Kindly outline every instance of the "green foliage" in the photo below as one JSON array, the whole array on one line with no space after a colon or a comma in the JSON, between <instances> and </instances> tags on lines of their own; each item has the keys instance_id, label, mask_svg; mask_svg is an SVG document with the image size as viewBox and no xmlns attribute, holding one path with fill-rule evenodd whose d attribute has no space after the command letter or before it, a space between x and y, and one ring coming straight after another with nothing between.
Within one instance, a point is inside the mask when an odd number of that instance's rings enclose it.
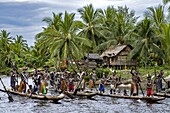
<instances>
[{"instance_id":1,"label":"green foliage","mask_svg":"<svg viewBox=\"0 0 170 113\"><path fill-rule=\"evenodd\" d=\"M147 8L147 12L145 14L145 18L137 21L138 17L135 16L135 11L131 10L126 6L122 7L122 6L115 8L113 6L109 6L105 9L95 9L92 4L82 7L77 10L80 15L81 20L75 20L75 13L69 13L66 11L63 13L52 13L52 18L48 17L43 18L43 22L45 22L48 24L46 28L43 28L43 31L37 34L36 37L35 45L29 48L27 42L22 35L16 35L16 37L12 37L6 30L1 30L0 35L0 56L1 60L0 65L0 72L6 73L11 68L15 65L19 68L20 67L27 66L33 68L43 67L45 65L55 66L58 70L61 67L60 62L65 61L69 62L67 68L71 71L79 71L77 65L72 63L82 59L86 53L92 52L96 52L101 53L108 48L113 45L122 44L129 44L134 47L129 56L130 59L136 59L142 68L152 67L156 63L162 66L163 69L170 69L170 26L169 21L164 12L166 6L169 2L169 0L163 0L164 5L159 5L156 7L151 7ZM96 71L97 77L100 78L104 73L109 76L111 71L107 68L102 69L97 67ZM84 66L83 68L85 69L88 67ZM88 73L92 72L90 69Z\"/></svg>"},{"instance_id":2,"label":"green foliage","mask_svg":"<svg viewBox=\"0 0 170 113\"><path fill-rule=\"evenodd\" d=\"M90 79L90 76L88 75L89 76L85 76L85 80L87 83Z\"/></svg>"}]
</instances>

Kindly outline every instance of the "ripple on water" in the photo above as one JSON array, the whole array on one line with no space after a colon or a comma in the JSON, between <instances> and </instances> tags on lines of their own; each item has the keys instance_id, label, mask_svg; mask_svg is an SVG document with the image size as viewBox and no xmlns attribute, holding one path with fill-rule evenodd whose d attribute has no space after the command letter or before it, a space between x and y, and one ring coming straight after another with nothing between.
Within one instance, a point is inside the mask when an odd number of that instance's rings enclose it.
<instances>
[{"instance_id":1,"label":"ripple on water","mask_svg":"<svg viewBox=\"0 0 170 113\"><path fill-rule=\"evenodd\" d=\"M13 96L14 100L14 102L10 103L8 102L8 98L6 94L7 93L4 93L0 92L0 97L2 97L0 100L0 113L169 113L170 111L170 99L166 99L157 103L148 103L144 101L139 100L123 99L116 99L108 97L94 96L94 100L82 99L64 99L59 101L59 103L53 103L49 101L34 100L34 99L25 98L17 96ZM9 86L9 79L7 78L3 78L3 80L6 86ZM0 88L3 88L1 84Z\"/></svg>"}]
</instances>

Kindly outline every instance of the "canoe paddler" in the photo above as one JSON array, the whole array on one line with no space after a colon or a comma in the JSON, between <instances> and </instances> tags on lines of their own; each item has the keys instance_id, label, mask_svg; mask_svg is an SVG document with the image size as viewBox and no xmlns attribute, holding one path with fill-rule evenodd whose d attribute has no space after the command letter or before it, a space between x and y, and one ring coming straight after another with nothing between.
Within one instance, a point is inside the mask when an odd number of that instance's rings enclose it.
<instances>
[{"instance_id":1,"label":"canoe paddler","mask_svg":"<svg viewBox=\"0 0 170 113\"><path fill-rule=\"evenodd\" d=\"M75 89L80 89L82 91L86 90L85 89L85 81L84 76L85 78L86 74L85 72L80 70L80 72L78 74L77 78L79 82L79 83L77 83L77 86L76 84ZM79 86L78 87L79 84L81 85ZM80 83L80 82L81 82L82 83Z\"/></svg>"},{"instance_id":2,"label":"canoe paddler","mask_svg":"<svg viewBox=\"0 0 170 113\"><path fill-rule=\"evenodd\" d=\"M67 91L68 87L68 83L66 79L67 79L67 69L65 69L62 76L61 77L61 85L60 89L63 91Z\"/></svg>"},{"instance_id":3,"label":"canoe paddler","mask_svg":"<svg viewBox=\"0 0 170 113\"><path fill-rule=\"evenodd\" d=\"M111 77L109 78L111 82L110 87L111 87L110 92L111 95L113 91L115 95L117 86L118 77L116 75L116 71L113 71Z\"/></svg>"},{"instance_id":4,"label":"canoe paddler","mask_svg":"<svg viewBox=\"0 0 170 113\"><path fill-rule=\"evenodd\" d=\"M42 76L41 84L40 85L40 89L39 93L42 94L47 94L47 84L46 80L44 76Z\"/></svg>"},{"instance_id":5,"label":"canoe paddler","mask_svg":"<svg viewBox=\"0 0 170 113\"><path fill-rule=\"evenodd\" d=\"M151 97L149 96L153 96L152 86L152 82L151 77L148 73L147 82L147 95L145 96Z\"/></svg>"},{"instance_id":6,"label":"canoe paddler","mask_svg":"<svg viewBox=\"0 0 170 113\"><path fill-rule=\"evenodd\" d=\"M96 71L95 73L96 69L94 68L90 74L89 87L89 89L93 90L94 87L95 89L96 77Z\"/></svg>"},{"instance_id":7,"label":"canoe paddler","mask_svg":"<svg viewBox=\"0 0 170 113\"><path fill-rule=\"evenodd\" d=\"M100 93L104 92L103 93L105 92L104 84L104 80L105 79L101 78L100 83L99 89Z\"/></svg>"},{"instance_id":8,"label":"canoe paddler","mask_svg":"<svg viewBox=\"0 0 170 113\"><path fill-rule=\"evenodd\" d=\"M162 90L162 83L164 72L165 71L161 70L160 71L157 77L157 86L158 92L161 92Z\"/></svg>"},{"instance_id":9,"label":"canoe paddler","mask_svg":"<svg viewBox=\"0 0 170 113\"><path fill-rule=\"evenodd\" d=\"M69 79L68 77L69 83L69 92L73 92L74 90L74 79L73 74L69 72L68 75Z\"/></svg>"},{"instance_id":10,"label":"canoe paddler","mask_svg":"<svg viewBox=\"0 0 170 113\"><path fill-rule=\"evenodd\" d=\"M26 72L27 69L25 68L23 68L23 70L21 74L21 79L19 88L19 92L23 92L26 93L26 85L28 82L28 77L26 76L28 76Z\"/></svg>"},{"instance_id":11,"label":"canoe paddler","mask_svg":"<svg viewBox=\"0 0 170 113\"><path fill-rule=\"evenodd\" d=\"M16 90L15 85L16 81L15 74L13 70L11 70L10 73L11 78L10 79L10 83L11 89L15 91Z\"/></svg>"},{"instance_id":12,"label":"canoe paddler","mask_svg":"<svg viewBox=\"0 0 170 113\"><path fill-rule=\"evenodd\" d=\"M139 86L138 85L140 84L141 80L138 74L139 74L137 71L132 69L130 73L132 74L131 88L131 92L130 95L135 96L139 95L138 94Z\"/></svg>"}]
</instances>

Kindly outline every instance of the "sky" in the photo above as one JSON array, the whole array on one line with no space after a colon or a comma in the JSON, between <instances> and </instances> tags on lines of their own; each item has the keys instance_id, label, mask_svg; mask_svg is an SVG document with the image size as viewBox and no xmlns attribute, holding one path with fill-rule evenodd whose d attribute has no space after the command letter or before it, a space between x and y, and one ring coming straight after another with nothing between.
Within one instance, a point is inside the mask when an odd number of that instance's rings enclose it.
<instances>
[{"instance_id":1,"label":"sky","mask_svg":"<svg viewBox=\"0 0 170 113\"><path fill-rule=\"evenodd\" d=\"M10 32L11 37L16 37L16 35L22 35L27 42L29 46L33 46L34 44L35 39L35 35L43 30L42 27L45 27L47 24L41 21L45 17L52 17L52 12L56 13L60 13L60 12L64 13L64 11L68 11L70 13L76 13L76 19L81 19L78 17L80 17L77 11L78 8L83 8L81 7L86 6L91 3L96 10L97 8L106 9L108 5L109 6L114 6L115 8L118 6L124 6L126 5L131 10L135 10L136 17L137 16L138 16L142 17L144 13L147 9L147 7L155 7L162 3L162 0L0 0L0 30L7 30L7 32Z\"/></svg>"}]
</instances>

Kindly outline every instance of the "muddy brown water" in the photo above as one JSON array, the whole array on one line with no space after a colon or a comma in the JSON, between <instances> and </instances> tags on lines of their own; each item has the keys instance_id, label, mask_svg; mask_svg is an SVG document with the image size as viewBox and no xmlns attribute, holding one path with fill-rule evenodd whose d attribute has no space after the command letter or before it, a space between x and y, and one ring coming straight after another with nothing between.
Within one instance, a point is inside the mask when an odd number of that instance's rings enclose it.
<instances>
[{"instance_id":1,"label":"muddy brown water","mask_svg":"<svg viewBox=\"0 0 170 113\"><path fill-rule=\"evenodd\" d=\"M90 100L88 99L81 99L75 98L77 99L71 99L65 98L57 103L53 103L50 101L45 101L33 99L29 99L29 98L12 95L14 102L10 102L8 101L8 97L6 93L0 92L0 98L1 96L0 103L0 113L170 113L170 98L166 98L165 100L160 101L156 103L148 103L144 101L139 100L127 99L118 99L114 98L97 96L93 97L94 98ZM9 86L9 78L6 77L2 78L2 79L7 87ZM3 89L2 83L1 85L0 83L0 88Z\"/></svg>"}]
</instances>

